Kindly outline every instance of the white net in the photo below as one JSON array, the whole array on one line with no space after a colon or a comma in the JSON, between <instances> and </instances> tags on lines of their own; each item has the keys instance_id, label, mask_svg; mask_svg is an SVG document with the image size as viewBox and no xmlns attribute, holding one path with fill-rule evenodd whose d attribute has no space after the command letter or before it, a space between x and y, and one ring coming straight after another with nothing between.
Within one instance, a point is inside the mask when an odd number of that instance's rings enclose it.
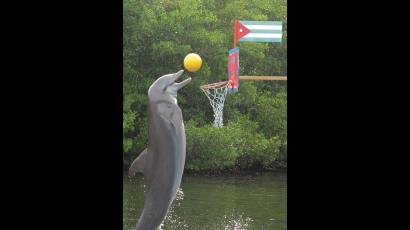
<instances>
[{"instance_id":1,"label":"white net","mask_svg":"<svg viewBox=\"0 0 410 230\"><path fill-rule=\"evenodd\" d=\"M205 94L208 98L213 109L214 115L214 126L217 127L222 127L223 125L223 111L225 99L228 91L228 81L224 81L226 82L211 83L213 84L204 85L200 87L201 89Z\"/></svg>"}]
</instances>

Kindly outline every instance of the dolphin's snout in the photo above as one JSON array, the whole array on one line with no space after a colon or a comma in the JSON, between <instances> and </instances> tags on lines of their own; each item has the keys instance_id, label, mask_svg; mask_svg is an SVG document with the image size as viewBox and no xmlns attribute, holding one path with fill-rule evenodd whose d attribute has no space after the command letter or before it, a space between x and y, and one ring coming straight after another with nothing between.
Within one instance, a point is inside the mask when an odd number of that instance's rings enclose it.
<instances>
[{"instance_id":1,"label":"dolphin's snout","mask_svg":"<svg viewBox=\"0 0 410 230\"><path fill-rule=\"evenodd\" d=\"M188 78L180 82L176 81L183 75L184 71L185 70L181 70L177 72L172 74L168 74L161 77L156 80L150 87L148 91L148 97L153 101L159 100L159 95L161 95L164 93L170 95L175 98L177 97L177 91L188 84L192 79Z\"/></svg>"},{"instance_id":2,"label":"dolphin's snout","mask_svg":"<svg viewBox=\"0 0 410 230\"><path fill-rule=\"evenodd\" d=\"M174 74L173 81L174 82L179 79L182 75L184 71L185 70L182 70L178 71L178 72Z\"/></svg>"},{"instance_id":3,"label":"dolphin's snout","mask_svg":"<svg viewBox=\"0 0 410 230\"><path fill-rule=\"evenodd\" d=\"M171 85L174 91L174 93L188 84L192 80L191 77L188 78L181 82L175 82L183 75L184 71L185 70L181 70L174 74Z\"/></svg>"},{"instance_id":4,"label":"dolphin's snout","mask_svg":"<svg viewBox=\"0 0 410 230\"><path fill-rule=\"evenodd\" d=\"M177 90L178 90L185 86L190 82L191 82L192 78L190 77L188 78L183 81L179 83L175 83Z\"/></svg>"},{"instance_id":5,"label":"dolphin's snout","mask_svg":"<svg viewBox=\"0 0 410 230\"><path fill-rule=\"evenodd\" d=\"M181 70L177 72L176 75L178 75L178 77L182 75L184 71L185 70Z\"/></svg>"}]
</instances>

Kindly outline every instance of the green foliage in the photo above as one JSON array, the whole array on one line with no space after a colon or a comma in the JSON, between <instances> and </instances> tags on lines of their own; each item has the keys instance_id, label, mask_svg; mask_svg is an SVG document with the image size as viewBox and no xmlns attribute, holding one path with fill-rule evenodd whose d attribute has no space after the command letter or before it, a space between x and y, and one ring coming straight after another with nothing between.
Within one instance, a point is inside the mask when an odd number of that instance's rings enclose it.
<instances>
[{"instance_id":1,"label":"green foliage","mask_svg":"<svg viewBox=\"0 0 410 230\"><path fill-rule=\"evenodd\" d=\"M124 0L123 21L123 71L124 75L123 138L123 148L124 162L126 166L147 146L147 92L150 85L160 76L182 69L182 61L186 54L194 51L203 58L203 66L200 71L192 75L193 81L178 93L178 103L182 109L186 125L187 145L187 169L191 171L216 171L236 168L241 169L257 168L270 169L275 162L286 161L287 143L286 84L275 82L240 82L240 92L227 96L224 112L224 127L219 129L212 127L213 111L206 96L199 90L199 85L226 80L227 62L227 53L233 44L233 24L234 18L246 20L280 20L284 22L284 35L286 36L287 9L285 0L151 0ZM281 43L240 43L241 75L287 75L287 44L286 39Z\"/></svg>"},{"instance_id":2,"label":"green foliage","mask_svg":"<svg viewBox=\"0 0 410 230\"><path fill-rule=\"evenodd\" d=\"M208 124L201 127L196 126L197 124L193 121L189 121L186 126L187 144L187 150L186 169L192 171L203 171L222 170L233 167L236 159L239 154L232 138L235 134L235 130L231 130L229 126L224 127L216 130L213 126Z\"/></svg>"},{"instance_id":3,"label":"green foliage","mask_svg":"<svg viewBox=\"0 0 410 230\"><path fill-rule=\"evenodd\" d=\"M262 169L270 169L271 165L277 160L281 143L278 137L266 138L258 132L258 124L246 118L241 118L228 124L221 128L216 128L209 124L200 127L196 122L192 121L187 122L186 128L187 142L187 150L186 169L190 171L199 172L204 172L221 171L234 168L243 169L255 168Z\"/></svg>"}]
</instances>

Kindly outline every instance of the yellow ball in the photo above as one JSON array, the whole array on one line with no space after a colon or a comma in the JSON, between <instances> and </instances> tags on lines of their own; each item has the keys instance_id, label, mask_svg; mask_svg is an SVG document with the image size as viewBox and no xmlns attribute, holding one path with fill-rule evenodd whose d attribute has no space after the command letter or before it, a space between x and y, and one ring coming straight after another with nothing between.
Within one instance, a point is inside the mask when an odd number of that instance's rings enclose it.
<instances>
[{"instance_id":1,"label":"yellow ball","mask_svg":"<svg viewBox=\"0 0 410 230\"><path fill-rule=\"evenodd\" d=\"M201 57L197 54L193 53L191 53L187 55L184 60L184 66L187 70L191 72L195 72L199 70L200 69L202 65L202 61Z\"/></svg>"}]
</instances>

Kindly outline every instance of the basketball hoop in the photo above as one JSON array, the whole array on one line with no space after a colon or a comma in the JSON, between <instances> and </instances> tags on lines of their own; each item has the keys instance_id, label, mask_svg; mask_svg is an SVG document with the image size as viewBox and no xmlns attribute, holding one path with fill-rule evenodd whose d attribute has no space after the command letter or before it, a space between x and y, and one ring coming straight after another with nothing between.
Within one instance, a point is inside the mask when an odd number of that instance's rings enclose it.
<instances>
[{"instance_id":1,"label":"basketball hoop","mask_svg":"<svg viewBox=\"0 0 410 230\"><path fill-rule=\"evenodd\" d=\"M217 127L222 127L223 125L223 111L224 103L228 90L228 81L223 81L225 82L218 82L200 86L201 89L205 94L208 98L213 109L214 113L214 126Z\"/></svg>"}]
</instances>

